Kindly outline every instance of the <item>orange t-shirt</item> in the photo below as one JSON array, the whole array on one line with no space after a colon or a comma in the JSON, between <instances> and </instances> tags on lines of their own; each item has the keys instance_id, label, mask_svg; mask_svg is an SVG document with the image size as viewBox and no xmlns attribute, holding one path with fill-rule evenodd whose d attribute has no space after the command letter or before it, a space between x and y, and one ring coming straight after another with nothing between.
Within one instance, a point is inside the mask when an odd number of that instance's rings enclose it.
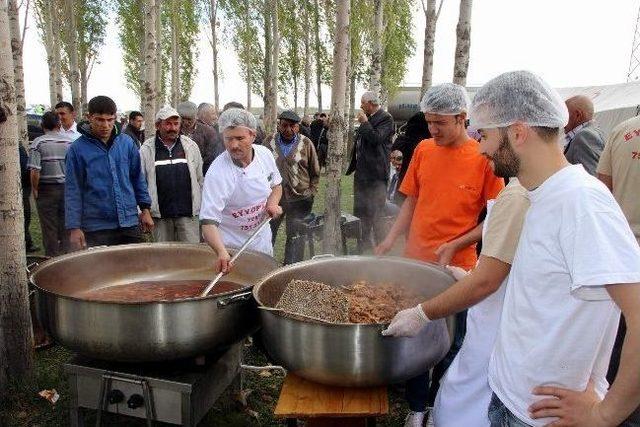
<instances>
[{"instance_id":1,"label":"orange t-shirt","mask_svg":"<svg viewBox=\"0 0 640 427\"><path fill-rule=\"evenodd\" d=\"M435 251L440 245L468 232L477 225L478 218L487 201L495 198L504 186L504 180L495 176L488 161L479 151L479 143L472 139L457 147L445 147L436 145L432 138L419 143L414 152L407 172L399 190L406 195L416 197L417 202L412 219L405 251L407 257L427 261L437 262ZM475 244L457 252L451 263L456 266L469 270L475 266L477 259Z\"/></svg>"}]
</instances>

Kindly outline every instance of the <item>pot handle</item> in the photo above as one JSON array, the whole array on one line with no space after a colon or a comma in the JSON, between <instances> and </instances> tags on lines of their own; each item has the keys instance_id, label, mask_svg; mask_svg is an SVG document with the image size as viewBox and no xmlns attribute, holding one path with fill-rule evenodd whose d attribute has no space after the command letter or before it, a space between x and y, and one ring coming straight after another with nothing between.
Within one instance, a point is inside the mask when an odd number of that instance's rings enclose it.
<instances>
[{"instance_id":1,"label":"pot handle","mask_svg":"<svg viewBox=\"0 0 640 427\"><path fill-rule=\"evenodd\" d=\"M252 291L236 294L228 297L222 298L217 301L218 308L225 308L230 305L237 303L248 301L252 298Z\"/></svg>"},{"instance_id":2,"label":"pot handle","mask_svg":"<svg viewBox=\"0 0 640 427\"><path fill-rule=\"evenodd\" d=\"M332 254L326 253L328 254L321 254L313 256L311 259L314 260L328 258L334 258L335 256L336 255Z\"/></svg>"}]
</instances>

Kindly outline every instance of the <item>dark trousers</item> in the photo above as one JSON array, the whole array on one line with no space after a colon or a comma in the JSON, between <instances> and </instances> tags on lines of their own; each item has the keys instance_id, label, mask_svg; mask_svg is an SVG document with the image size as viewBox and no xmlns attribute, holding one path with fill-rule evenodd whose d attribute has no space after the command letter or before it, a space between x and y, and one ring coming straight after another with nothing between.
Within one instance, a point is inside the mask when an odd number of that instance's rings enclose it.
<instances>
[{"instance_id":1,"label":"dark trousers","mask_svg":"<svg viewBox=\"0 0 640 427\"><path fill-rule=\"evenodd\" d=\"M372 236L373 238L373 243L378 244L385 238L385 227L382 219L385 215L386 193L386 182L382 180L361 180L356 177L354 179L354 215L360 219L361 225L363 245L363 249L366 250L372 248Z\"/></svg>"},{"instance_id":2,"label":"dark trousers","mask_svg":"<svg viewBox=\"0 0 640 427\"><path fill-rule=\"evenodd\" d=\"M138 226L130 227L107 230L101 230L90 232L84 232L86 242L89 247L94 246L130 244L135 243L142 243L142 236Z\"/></svg>"},{"instance_id":3,"label":"dark trousers","mask_svg":"<svg viewBox=\"0 0 640 427\"><path fill-rule=\"evenodd\" d=\"M69 246L68 237L64 222L64 184L52 184L50 185L40 185L36 201L42 234L43 243L46 256L53 257L63 254L68 251Z\"/></svg>"},{"instance_id":4,"label":"dark trousers","mask_svg":"<svg viewBox=\"0 0 640 427\"><path fill-rule=\"evenodd\" d=\"M25 244L26 250L32 249L33 245L32 238L30 234L31 207L30 198L31 188L27 187L22 189L23 203L24 229L25 240Z\"/></svg>"},{"instance_id":5,"label":"dark trousers","mask_svg":"<svg viewBox=\"0 0 640 427\"><path fill-rule=\"evenodd\" d=\"M427 406L432 407L434 403L440 385L440 381L458 353L462 345L466 331L466 318L467 310L456 314L456 322L453 343L449 351L442 360L432 369L431 382L429 382L429 372L424 373L407 381L405 392L405 397L408 403L410 410L416 412L424 412Z\"/></svg>"},{"instance_id":6,"label":"dark trousers","mask_svg":"<svg viewBox=\"0 0 640 427\"><path fill-rule=\"evenodd\" d=\"M283 210L283 215L276 219L271 221L272 240L272 244L275 244L277 233L281 223L285 218L286 232L286 238L284 260L284 265L302 261L304 258L304 251L305 239L298 235L298 222L310 214L313 206L314 198L310 197L303 199L285 200L281 200L280 204Z\"/></svg>"},{"instance_id":7,"label":"dark trousers","mask_svg":"<svg viewBox=\"0 0 640 427\"><path fill-rule=\"evenodd\" d=\"M607 375L607 381L611 384L614 382L618 372L622 348L626 334L626 324L624 316L621 315L618 330L611 357ZM620 427L640 427L640 407L639 406Z\"/></svg>"}]
</instances>

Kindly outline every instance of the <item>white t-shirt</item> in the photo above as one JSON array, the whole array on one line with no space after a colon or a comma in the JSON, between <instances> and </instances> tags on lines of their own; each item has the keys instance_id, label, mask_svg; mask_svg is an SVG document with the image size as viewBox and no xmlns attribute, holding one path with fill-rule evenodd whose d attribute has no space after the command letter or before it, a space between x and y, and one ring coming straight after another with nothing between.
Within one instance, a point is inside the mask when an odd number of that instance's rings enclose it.
<instances>
[{"instance_id":1,"label":"white t-shirt","mask_svg":"<svg viewBox=\"0 0 640 427\"><path fill-rule=\"evenodd\" d=\"M211 221L218 225L225 246L238 247L242 246L252 233L262 222L266 216L266 201L273 188L281 183L282 179L272 154L268 148L254 144L254 158L248 166L243 168L235 164L227 150L218 156L211 165L206 174L203 188L202 205L200 212L200 221ZM273 255L273 248L271 242L271 232L269 227L265 227L251 244L248 249L259 251L269 255Z\"/></svg>"},{"instance_id":2,"label":"white t-shirt","mask_svg":"<svg viewBox=\"0 0 640 427\"><path fill-rule=\"evenodd\" d=\"M571 165L557 172L529 194L531 204L527 213L507 285L500 327L489 368L489 385L510 411L524 422L534 426L544 426L551 418L531 420L527 408L542 397L531 395L536 386L547 385L582 391L591 378L602 398L608 387L606 373L617 330L620 312L605 289L607 284L640 282L640 249L620 208L607 188L578 165Z\"/></svg>"}]
</instances>

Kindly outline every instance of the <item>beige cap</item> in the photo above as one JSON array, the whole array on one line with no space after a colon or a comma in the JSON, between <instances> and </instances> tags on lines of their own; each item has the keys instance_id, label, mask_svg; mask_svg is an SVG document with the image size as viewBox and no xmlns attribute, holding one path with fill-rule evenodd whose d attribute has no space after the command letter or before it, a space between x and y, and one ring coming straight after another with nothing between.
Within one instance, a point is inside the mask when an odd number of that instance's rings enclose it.
<instances>
[{"instance_id":1,"label":"beige cap","mask_svg":"<svg viewBox=\"0 0 640 427\"><path fill-rule=\"evenodd\" d=\"M166 106L162 108L156 113L155 120L157 122L163 120L165 120L172 117L180 117L179 112L178 114L177 110L170 106Z\"/></svg>"}]
</instances>

